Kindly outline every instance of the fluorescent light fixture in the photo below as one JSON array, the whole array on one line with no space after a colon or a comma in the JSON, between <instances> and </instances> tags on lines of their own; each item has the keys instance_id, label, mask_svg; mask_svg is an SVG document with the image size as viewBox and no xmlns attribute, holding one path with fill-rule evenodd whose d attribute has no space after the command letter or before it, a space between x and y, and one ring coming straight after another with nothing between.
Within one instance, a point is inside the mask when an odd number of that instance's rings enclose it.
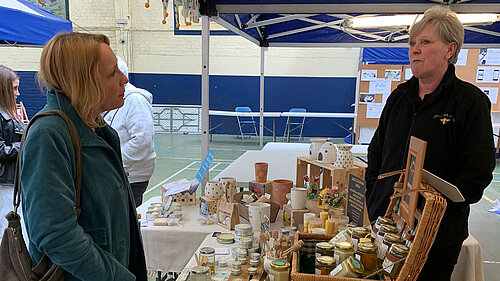
<instances>
[{"instance_id":1,"label":"fluorescent light fixture","mask_svg":"<svg viewBox=\"0 0 500 281\"><path fill-rule=\"evenodd\" d=\"M424 16L421 14L415 14L411 15L404 15L382 16L362 16L350 18L347 22L347 26L353 28L359 29L366 28L396 27L405 27L410 26L421 19ZM457 14L458 19L462 22L463 25L485 24L491 24L499 20L500 16L499 14Z\"/></svg>"}]
</instances>

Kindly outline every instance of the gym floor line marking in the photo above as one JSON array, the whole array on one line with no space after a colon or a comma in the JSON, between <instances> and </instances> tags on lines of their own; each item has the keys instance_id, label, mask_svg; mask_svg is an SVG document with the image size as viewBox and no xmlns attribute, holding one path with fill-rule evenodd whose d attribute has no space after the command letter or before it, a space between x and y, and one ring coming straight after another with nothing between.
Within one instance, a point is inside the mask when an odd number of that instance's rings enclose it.
<instances>
[{"instance_id":1,"label":"gym floor line marking","mask_svg":"<svg viewBox=\"0 0 500 281\"><path fill-rule=\"evenodd\" d=\"M209 169L209 173L210 172L218 166L220 165L220 163L216 163L213 167Z\"/></svg>"},{"instance_id":2,"label":"gym floor line marking","mask_svg":"<svg viewBox=\"0 0 500 281\"><path fill-rule=\"evenodd\" d=\"M484 196L484 193L482 197L490 203L493 204L494 202L494 201L485 195Z\"/></svg>"},{"instance_id":3,"label":"gym floor line marking","mask_svg":"<svg viewBox=\"0 0 500 281\"><path fill-rule=\"evenodd\" d=\"M167 154L175 157L192 161L201 162L201 160L199 159L195 159L182 156L166 151L157 146L157 141L165 136L160 136L154 140L154 147L158 150ZM219 164L224 166L228 166L227 164L223 164L219 163ZM214 163L213 161L212 163Z\"/></svg>"},{"instance_id":4,"label":"gym floor line marking","mask_svg":"<svg viewBox=\"0 0 500 281\"><path fill-rule=\"evenodd\" d=\"M197 163L198 162L193 162L189 164L188 165L172 175L150 189L145 192L144 195L145 195L155 189L163 184L167 181L169 180L175 176L179 174L193 165Z\"/></svg>"},{"instance_id":5,"label":"gym floor line marking","mask_svg":"<svg viewBox=\"0 0 500 281\"><path fill-rule=\"evenodd\" d=\"M483 263L488 264L500 264L500 262L498 261L483 261Z\"/></svg>"}]
</instances>

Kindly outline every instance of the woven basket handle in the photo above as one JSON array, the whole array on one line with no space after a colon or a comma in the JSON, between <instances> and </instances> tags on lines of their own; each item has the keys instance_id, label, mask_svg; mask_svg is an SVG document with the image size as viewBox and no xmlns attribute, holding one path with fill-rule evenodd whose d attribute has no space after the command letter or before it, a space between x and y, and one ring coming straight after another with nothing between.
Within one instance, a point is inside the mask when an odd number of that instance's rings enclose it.
<instances>
[{"instance_id":1,"label":"woven basket handle","mask_svg":"<svg viewBox=\"0 0 500 281\"><path fill-rule=\"evenodd\" d=\"M73 123L67 116L65 113L59 110L50 110L43 112L36 115L31 119L22 136L19 151L17 158L16 168L14 180L14 195L13 199L14 211L17 216L17 210L20 204L21 199L20 194L21 188L21 184L19 176L20 172L20 163L22 147L24 143L28 131L31 126L37 119L41 117L46 116L56 115L62 118L67 124L70 135L75 156L76 168L76 176L74 180L75 184L76 196L76 203L74 207L77 214L79 216L81 212L80 198L82 175L82 152L80 138L77 130Z\"/></svg>"}]
</instances>

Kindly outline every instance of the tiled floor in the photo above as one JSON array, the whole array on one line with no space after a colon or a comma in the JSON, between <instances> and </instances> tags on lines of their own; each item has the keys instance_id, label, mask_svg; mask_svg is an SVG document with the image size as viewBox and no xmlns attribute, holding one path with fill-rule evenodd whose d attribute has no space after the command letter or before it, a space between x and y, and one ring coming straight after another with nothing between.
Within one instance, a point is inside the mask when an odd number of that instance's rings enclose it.
<instances>
[{"instance_id":1,"label":"tiled floor","mask_svg":"<svg viewBox=\"0 0 500 281\"><path fill-rule=\"evenodd\" d=\"M160 195L160 188L161 184L185 178L190 180L194 177L200 166L201 140L199 135L187 135L165 134L156 136L157 158L155 171L145 194L144 202L154 196ZM500 198L500 162L497 162L493 181L485 191L485 195L478 203L471 206L471 212L469 220L470 233L480 242L483 255L483 262L486 281L496 281L500 275L500 244L499 240L500 234L500 215L487 212L492 206L492 201ZM259 139L255 137L243 141L235 136L215 135L210 143L210 149L215 152L215 157L210 168L210 179L215 176L247 150L259 150ZM271 137L266 137L264 142L271 141ZM308 142L307 138L301 142Z\"/></svg>"}]
</instances>

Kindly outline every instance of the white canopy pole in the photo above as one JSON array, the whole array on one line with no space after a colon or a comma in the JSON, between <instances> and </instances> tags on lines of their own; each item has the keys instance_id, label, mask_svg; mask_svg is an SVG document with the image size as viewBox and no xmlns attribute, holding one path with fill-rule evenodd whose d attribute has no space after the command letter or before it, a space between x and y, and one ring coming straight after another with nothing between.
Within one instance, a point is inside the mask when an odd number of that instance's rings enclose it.
<instances>
[{"instance_id":1,"label":"white canopy pole","mask_svg":"<svg viewBox=\"0 0 500 281\"><path fill-rule=\"evenodd\" d=\"M209 150L209 82L209 41L210 33L209 16L204 15L202 18L202 80L201 87L202 85L201 112L201 121L202 125L201 144L201 161L203 161L207 155ZM208 169L202 181L201 186L204 187L206 183L209 178L209 172ZM202 187L202 194L204 194L204 190Z\"/></svg>"},{"instance_id":2,"label":"white canopy pole","mask_svg":"<svg viewBox=\"0 0 500 281\"><path fill-rule=\"evenodd\" d=\"M264 63L265 51L265 47L261 47L260 58L260 110L259 126L260 144L260 149L264 148L263 147L264 127L264 118L263 114L264 110Z\"/></svg>"}]
</instances>

